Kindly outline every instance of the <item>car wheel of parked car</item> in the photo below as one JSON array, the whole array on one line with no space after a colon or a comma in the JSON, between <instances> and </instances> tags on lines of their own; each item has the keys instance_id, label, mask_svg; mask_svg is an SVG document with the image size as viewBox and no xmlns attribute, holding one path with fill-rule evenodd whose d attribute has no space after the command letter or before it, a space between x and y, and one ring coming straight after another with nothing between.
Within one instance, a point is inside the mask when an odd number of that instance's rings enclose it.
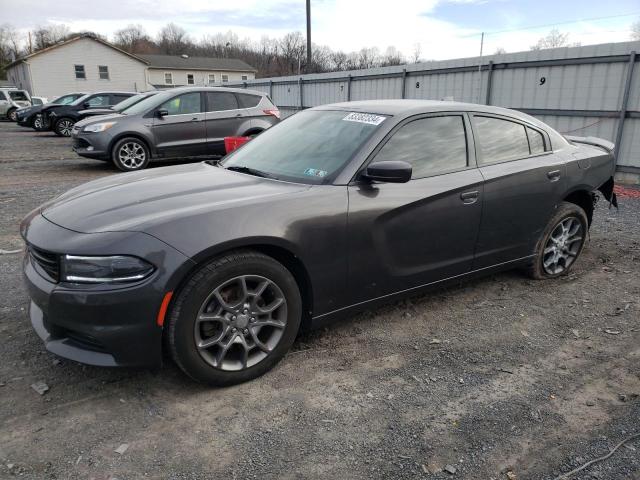
<instances>
[{"instance_id":1,"label":"car wheel of parked car","mask_svg":"<svg viewBox=\"0 0 640 480\"><path fill-rule=\"evenodd\" d=\"M167 338L173 358L183 371L196 380L209 384L220 386L236 384L250 380L267 372L287 353L294 341L301 323L302 305L300 293L294 277L284 266L272 258L254 251L238 251L213 260L193 274L175 298L168 321Z\"/></svg>"},{"instance_id":2,"label":"car wheel of parked car","mask_svg":"<svg viewBox=\"0 0 640 480\"><path fill-rule=\"evenodd\" d=\"M41 130L43 125L42 122L42 117L39 115L37 115L33 121L32 126L33 128L37 130Z\"/></svg>"},{"instance_id":3,"label":"car wheel of parked car","mask_svg":"<svg viewBox=\"0 0 640 480\"><path fill-rule=\"evenodd\" d=\"M68 118L63 117L57 120L54 126L54 132L58 135L67 137L71 136L72 130L75 123L74 121Z\"/></svg>"},{"instance_id":4,"label":"car wheel of parked car","mask_svg":"<svg viewBox=\"0 0 640 480\"><path fill-rule=\"evenodd\" d=\"M7 112L7 116L10 121L15 122L17 121L17 111L16 109L12 109Z\"/></svg>"},{"instance_id":5,"label":"car wheel of parked car","mask_svg":"<svg viewBox=\"0 0 640 480\"><path fill-rule=\"evenodd\" d=\"M562 202L550 220L537 245L535 260L529 271L530 276L536 279L554 278L566 274L572 267L584 248L589 226L586 214L580 206L567 202Z\"/></svg>"},{"instance_id":6,"label":"car wheel of parked car","mask_svg":"<svg viewBox=\"0 0 640 480\"><path fill-rule=\"evenodd\" d=\"M120 140L115 144L112 150L112 159L117 168L123 171L133 171L140 170L146 167L150 159L150 154L146 145L139 139L131 137L127 137Z\"/></svg>"}]
</instances>

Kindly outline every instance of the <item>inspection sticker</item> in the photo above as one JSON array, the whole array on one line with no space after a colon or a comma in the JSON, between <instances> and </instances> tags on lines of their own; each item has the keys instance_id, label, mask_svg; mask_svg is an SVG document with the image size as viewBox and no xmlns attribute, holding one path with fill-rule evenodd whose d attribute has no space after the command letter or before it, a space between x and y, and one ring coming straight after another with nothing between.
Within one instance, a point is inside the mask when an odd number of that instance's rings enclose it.
<instances>
[{"instance_id":1,"label":"inspection sticker","mask_svg":"<svg viewBox=\"0 0 640 480\"><path fill-rule=\"evenodd\" d=\"M386 117L372 114L352 112L342 119L345 121L349 121L369 124L374 125L379 125L384 121Z\"/></svg>"},{"instance_id":2,"label":"inspection sticker","mask_svg":"<svg viewBox=\"0 0 640 480\"><path fill-rule=\"evenodd\" d=\"M319 177L323 177L327 175L327 172L323 170L313 169L314 168L309 168L304 171L304 175Z\"/></svg>"}]
</instances>

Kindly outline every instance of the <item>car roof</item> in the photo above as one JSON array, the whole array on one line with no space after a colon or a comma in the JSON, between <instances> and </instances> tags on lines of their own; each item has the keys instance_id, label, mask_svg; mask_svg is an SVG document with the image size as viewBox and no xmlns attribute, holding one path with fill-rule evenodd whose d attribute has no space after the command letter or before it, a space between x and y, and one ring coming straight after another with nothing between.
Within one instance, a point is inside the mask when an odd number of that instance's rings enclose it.
<instances>
[{"instance_id":1,"label":"car roof","mask_svg":"<svg viewBox=\"0 0 640 480\"><path fill-rule=\"evenodd\" d=\"M267 93L261 91L241 88L223 87L214 87L196 86L191 87L179 87L168 89L164 89L160 91L167 92L181 92L204 91L219 91L250 94L262 96L267 96Z\"/></svg>"},{"instance_id":2,"label":"car roof","mask_svg":"<svg viewBox=\"0 0 640 480\"><path fill-rule=\"evenodd\" d=\"M501 107L459 102L429 100L395 99L393 100L370 100L335 103L314 107L313 110L335 110L352 111L385 115L397 116L402 118L420 114L425 114L438 112L457 111L487 113L512 117L539 126L547 126L533 117L519 111Z\"/></svg>"}]
</instances>

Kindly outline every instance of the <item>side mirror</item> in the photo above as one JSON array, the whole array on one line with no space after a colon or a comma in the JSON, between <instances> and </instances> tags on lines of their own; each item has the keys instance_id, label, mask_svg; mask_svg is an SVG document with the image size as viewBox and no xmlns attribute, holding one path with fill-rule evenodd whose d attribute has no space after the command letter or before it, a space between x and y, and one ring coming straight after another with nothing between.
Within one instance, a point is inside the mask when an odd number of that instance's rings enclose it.
<instances>
[{"instance_id":1,"label":"side mirror","mask_svg":"<svg viewBox=\"0 0 640 480\"><path fill-rule=\"evenodd\" d=\"M161 118L168 115L168 110L164 109L160 109L156 111L156 116L160 118Z\"/></svg>"},{"instance_id":2,"label":"side mirror","mask_svg":"<svg viewBox=\"0 0 640 480\"><path fill-rule=\"evenodd\" d=\"M365 169L363 177L371 181L376 181L390 183L406 183L411 179L412 171L412 165L404 161L379 161L371 164Z\"/></svg>"}]
</instances>

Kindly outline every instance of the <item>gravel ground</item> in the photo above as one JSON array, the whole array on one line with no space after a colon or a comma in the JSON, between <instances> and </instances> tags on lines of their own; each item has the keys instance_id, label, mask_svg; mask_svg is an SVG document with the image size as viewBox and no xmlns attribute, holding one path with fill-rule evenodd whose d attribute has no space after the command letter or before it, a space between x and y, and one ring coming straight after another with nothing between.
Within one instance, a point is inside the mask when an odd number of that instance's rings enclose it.
<instances>
[{"instance_id":1,"label":"gravel ground","mask_svg":"<svg viewBox=\"0 0 640 480\"><path fill-rule=\"evenodd\" d=\"M598 206L589 244L572 274L554 281L533 282L517 272L499 274L368 312L299 339L290 354L270 373L250 383L226 389L208 389L187 380L170 361L160 371L114 370L84 366L51 356L31 328L26 314L28 299L21 280L19 253L0 256L0 478L61 479L160 478L167 479L434 478L549 480L607 452L618 442L640 430L640 199L622 198L619 212ZM108 164L78 158L70 151L69 140L0 122L0 250L22 248L17 228L21 217L47 199L87 180L117 173ZM640 479L640 439L621 447L613 456L574 475L576 479ZM41 397L30 385L42 380L51 388ZM122 453L115 452L123 443L129 447Z\"/></svg>"}]
</instances>

